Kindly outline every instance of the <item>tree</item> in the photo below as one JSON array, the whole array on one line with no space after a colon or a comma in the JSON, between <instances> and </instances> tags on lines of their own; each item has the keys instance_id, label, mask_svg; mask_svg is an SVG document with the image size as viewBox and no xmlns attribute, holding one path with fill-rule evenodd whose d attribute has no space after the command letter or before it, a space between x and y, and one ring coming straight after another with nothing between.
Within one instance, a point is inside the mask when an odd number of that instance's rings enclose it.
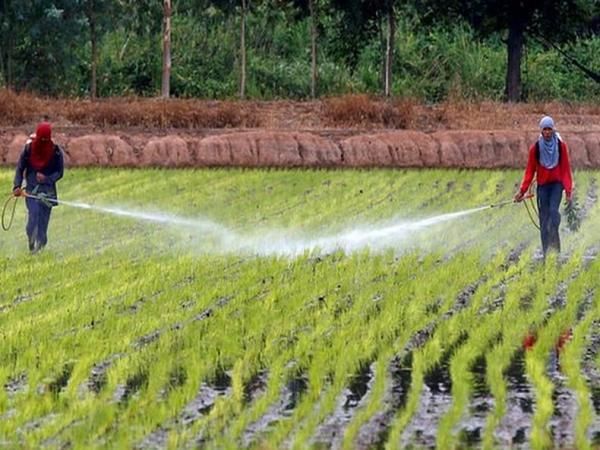
<instances>
[{"instance_id":1,"label":"tree","mask_svg":"<svg viewBox=\"0 0 600 450\"><path fill-rule=\"evenodd\" d=\"M420 5L430 10L430 17L442 16L446 18L461 17L469 21L480 34L487 35L501 31L507 31L506 44L507 52L506 87L506 99L510 102L522 101L521 70L521 65L527 33L538 33L544 35L551 34L556 41L563 41L572 37L573 32L579 23L589 17L594 9L596 0L449 0L445 2L438 2L434 0L419 0Z\"/></svg>"},{"instance_id":2,"label":"tree","mask_svg":"<svg viewBox=\"0 0 600 450\"><path fill-rule=\"evenodd\" d=\"M395 37L396 24L395 17L394 0L388 0L386 5L387 25L386 52L385 62L384 87L384 95L388 98L391 94L392 76L393 54L394 53Z\"/></svg>"},{"instance_id":3,"label":"tree","mask_svg":"<svg viewBox=\"0 0 600 450\"><path fill-rule=\"evenodd\" d=\"M163 44L163 53L162 76L161 93L163 98L169 98L170 94L170 84L171 62L171 15L172 11L171 6L171 0L163 0L163 36L162 40Z\"/></svg>"},{"instance_id":4,"label":"tree","mask_svg":"<svg viewBox=\"0 0 600 450\"><path fill-rule=\"evenodd\" d=\"M6 84L16 89L30 89L46 94L54 94L67 90L73 76L77 76L80 68L80 60L73 49L80 46L84 27L80 0L58 0L51 2L40 0L2 0L2 27L1 58Z\"/></svg>"},{"instance_id":5,"label":"tree","mask_svg":"<svg viewBox=\"0 0 600 450\"><path fill-rule=\"evenodd\" d=\"M334 0L334 5L342 14L342 21L338 25L338 31L337 36L339 49L351 68L357 63L359 54L365 44L378 33L385 31L385 43L382 43L382 77L383 93L387 96L391 95L393 58L396 35L396 12L397 0L352 0L348 1Z\"/></svg>"},{"instance_id":6,"label":"tree","mask_svg":"<svg viewBox=\"0 0 600 450\"><path fill-rule=\"evenodd\" d=\"M250 0L242 0L241 14L240 27L240 89L239 94L241 99L245 99L246 81L246 45L245 41L246 35L246 17L250 4Z\"/></svg>"},{"instance_id":7,"label":"tree","mask_svg":"<svg viewBox=\"0 0 600 450\"><path fill-rule=\"evenodd\" d=\"M317 38L318 34L317 27L318 17L315 4L317 0L309 0L310 24L311 48L311 98L316 98L317 82Z\"/></svg>"},{"instance_id":8,"label":"tree","mask_svg":"<svg viewBox=\"0 0 600 450\"><path fill-rule=\"evenodd\" d=\"M4 79L4 83L7 88L13 88L13 62L15 47L15 39L18 34L16 30L16 13L15 9L18 8L19 2L15 5L9 0L2 0L0 3L0 70Z\"/></svg>"},{"instance_id":9,"label":"tree","mask_svg":"<svg viewBox=\"0 0 600 450\"><path fill-rule=\"evenodd\" d=\"M89 93L92 100L96 98L98 93L97 82L97 72L99 60L98 43L105 31L109 26L111 22L110 18L118 15L113 0L84 0L83 8L89 29L89 40L91 49L90 66L90 78Z\"/></svg>"}]
</instances>

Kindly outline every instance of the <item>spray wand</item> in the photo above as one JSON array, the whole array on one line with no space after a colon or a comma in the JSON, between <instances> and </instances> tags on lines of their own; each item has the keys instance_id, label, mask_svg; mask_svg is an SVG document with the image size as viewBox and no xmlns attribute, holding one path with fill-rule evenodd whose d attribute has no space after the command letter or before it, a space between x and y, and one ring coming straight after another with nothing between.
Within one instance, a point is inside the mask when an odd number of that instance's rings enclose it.
<instances>
[{"instance_id":1,"label":"spray wand","mask_svg":"<svg viewBox=\"0 0 600 450\"><path fill-rule=\"evenodd\" d=\"M489 205L489 208L497 208L510 204L516 203L515 200L509 200L505 201ZM523 198L523 200L531 199L535 196L533 194L529 193L530 194L526 194Z\"/></svg>"},{"instance_id":2,"label":"spray wand","mask_svg":"<svg viewBox=\"0 0 600 450\"><path fill-rule=\"evenodd\" d=\"M538 221L534 218L539 216L537 209L533 201L534 195L535 194L529 193L522 197L523 204L533 225L539 230L540 228ZM518 203L514 200L509 200L498 203L489 205L488 208L497 208L510 204ZM529 206L527 200L529 200Z\"/></svg>"}]
</instances>

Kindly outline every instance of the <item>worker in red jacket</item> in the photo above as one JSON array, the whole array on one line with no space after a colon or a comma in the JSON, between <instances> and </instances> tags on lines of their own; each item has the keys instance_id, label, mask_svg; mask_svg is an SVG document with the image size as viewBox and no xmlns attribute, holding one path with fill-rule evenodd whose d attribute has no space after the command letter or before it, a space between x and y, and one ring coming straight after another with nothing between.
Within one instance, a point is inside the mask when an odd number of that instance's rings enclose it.
<instances>
[{"instance_id":1,"label":"worker in red jacket","mask_svg":"<svg viewBox=\"0 0 600 450\"><path fill-rule=\"evenodd\" d=\"M63 150L51 140L51 125L47 122L42 122L37 127L35 135L32 140L27 142L19 158L15 173L13 188L13 195L18 196L24 195L23 190L30 195L44 195L48 201L44 202L31 196L26 196L26 204L28 211L28 219L26 228L29 244L30 253L36 253L43 249L47 242L47 233L52 207L58 205L56 183L63 177L64 167ZM25 188L21 187L25 180Z\"/></svg>"},{"instance_id":2,"label":"worker in red jacket","mask_svg":"<svg viewBox=\"0 0 600 450\"><path fill-rule=\"evenodd\" d=\"M567 202L571 202L573 185L567 145L556 131L553 119L547 115L540 120L540 138L530 147L528 161L521 187L513 199L517 202L522 201L535 175L537 175L537 202L539 214L542 248L544 257L550 249L560 252L559 226L561 218L559 210L563 189L566 194Z\"/></svg>"}]
</instances>

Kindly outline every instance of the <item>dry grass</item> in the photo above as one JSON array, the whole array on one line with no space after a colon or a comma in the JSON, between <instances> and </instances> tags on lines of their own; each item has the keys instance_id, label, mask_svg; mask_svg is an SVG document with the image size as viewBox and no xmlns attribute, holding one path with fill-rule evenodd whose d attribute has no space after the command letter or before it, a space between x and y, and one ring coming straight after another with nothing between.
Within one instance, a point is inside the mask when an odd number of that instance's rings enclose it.
<instances>
[{"instance_id":1,"label":"dry grass","mask_svg":"<svg viewBox=\"0 0 600 450\"><path fill-rule=\"evenodd\" d=\"M9 90L3 89L0 92L0 124L5 125L17 125L25 123L40 121L47 114L46 107L41 99L28 94L17 94Z\"/></svg>"},{"instance_id":2,"label":"dry grass","mask_svg":"<svg viewBox=\"0 0 600 450\"><path fill-rule=\"evenodd\" d=\"M324 102L323 117L323 122L336 126L340 125L353 127L360 126L382 126L386 128L402 129L409 128L415 123L415 110L416 102L406 99L399 99L390 101L386 101L374 99L364 94L354 94L329 99Z\"/></svg>"},{"instance_id":3,"label":"dry grass","mask_svg":"<svg viewBox=\"0 0 600 450\"><path fill-rule=\"evenodd\" d=\"M191 129L253 127L260 125L256 116L246 108L231 102L213 102L189 100L156 100L124 99L112 99L93 102L88 101L70 102L65 105L63 113L65 118L70 122L84 125L109 126L136 126L156 128L186 128Z\"/></svg>"},{"instance_id":4,"label":"dry grass","mask_svg":"<svg viewBox=\"0 0 600 450\"><path fill-rule=\"evenodd\" d=\"M548 103L528 103L468 102L456 101L430 105L421 104L411 99L397 99L387 100L360 94L307 102L281 101L266 102L254 101L224 101L124 98L104 99L96 101L65 99L61 100L40 98L29 94L0 90L0 126L31 126L46 117L54 123L64 126L88 126L118 128L134 127L158 129L212 129L235 128L298 129L413 129L427 131L450 129L536 129L540 116L550 114L555 118L560 130L567 128L600 131L600 105L552 102Z\"/></svg>"},{"instance_id":5,"label":"dry grass","mask_svg":"<svg viewBox=\"0 0 600 450\"><path fill-rule=\"evenodd\" d=\"M206 128L258 127L260 123L252 105L240 102L187 100L164 100L129 98L121 99L108 99L96 101L82 100L48 100L40 99L28 94L19 94L6 90L0 90L0 125L21 125L34 123L46 117L55 122L66 121L72 124L108 127L194 128Z\"/></svg>"}]
</instances>

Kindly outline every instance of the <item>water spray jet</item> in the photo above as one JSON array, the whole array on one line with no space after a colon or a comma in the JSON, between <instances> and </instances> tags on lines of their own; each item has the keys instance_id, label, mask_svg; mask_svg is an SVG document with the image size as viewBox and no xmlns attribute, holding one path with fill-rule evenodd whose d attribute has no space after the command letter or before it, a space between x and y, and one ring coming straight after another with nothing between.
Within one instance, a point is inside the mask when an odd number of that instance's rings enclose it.
<instances>
[{"instance_id":1,"label":"water spray jet","mask_svg":"<svg viewBox=\"0 0 600 450\"><path fill-rule=\"evenodd\" d=\"M317 251L325 253L341 250L351 252L367 247L377 247L388 246L410 235L434 226L489 209L502 207L516 202L511 200L456 212L443 214L415 221L404 221L386 225L357 227L343 231L335 235L312 238L303 238L291 236L289 232L273 232L257 236L241 234L225 226L208 219L197 219L159 213L151 213L107 206L99 206L77 201L56 200L43 194L34 194L22 192L22 196L36 199L49 206L61 204L66 206L167 225L183 227L209 235L218 241L217 253L246 252L263 256L294 256ZM2 225L5 230L9 230L14 214L14 207L7 227L5 227L5 213L8 204L13 196L11 196L5 205L2 214ZM530 199L534 196L530 194L523 198Z\"/></svg>"}]
</instances>

